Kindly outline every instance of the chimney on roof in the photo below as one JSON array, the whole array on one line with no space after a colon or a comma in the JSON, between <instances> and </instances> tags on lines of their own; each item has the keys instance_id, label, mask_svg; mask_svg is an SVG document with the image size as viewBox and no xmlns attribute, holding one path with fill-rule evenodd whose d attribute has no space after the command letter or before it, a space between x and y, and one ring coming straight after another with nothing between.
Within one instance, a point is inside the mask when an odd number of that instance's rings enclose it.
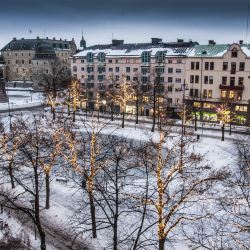
<instances>
[{"instance_id":1,"label":"chimney on roof","mask_svg":"<svg viewBox=\"0 0 250 250\"><path fill-rule=\"evenodd\" d=\"M60 41L62 41L62 38L60 38Z\"/></svg>"},{"instance_id":2,"label":"chimney on roof","mask_svg":"<svg viewBox=\"0 0 250 250\"><path fill-rule=\"evenodd\" d=\"M41 39L39 37L39 36L37 36L37 40Z\"/></svg>"},{"instance_id":3,"label":"chimney on roof","mask_svg":"<svg viewBox=\"0 0 250 250\"><path fill-rule=\"evenodd\" d=\"M112 46L119 46L124 44L124 40L120 40L114 39L112 41Z\"/></svg>"},{"instance_id":4,"label":"chimney on roof","mask_svg":"<svg viewBox=\"0 0 250 250\"><path fill-rule=\"evenodd\" d=\"M243 45L243 40L239 40L239 44L242 45Z\"/></svg>"},{"instance_id":5,"label":"chimney on roof","mask_svg":"<svg viewBox=\"0 0 250 250\"><path fill-rule=\"evenodd\" d=\"M184 41L184 39L178 39L177 37L177 43L183 43Z\"/></svg>"},{"instance_id":6,"label":"chimney on roof","mask_svg":"<svg viewBox=\"0 0 250 250\"><path fill-rule=\"evenodd\" d=\"M21 40L24 40L24 38L21 38Z\"/></svg>"},{"instance_id":7,"label":"chimney on roof","mask_svg":"<svg viewBox=\"0 0 250 250\"><path fill-rule=\"evenodd\" d=\"M54 42L55 41L55 37L53 37Z\"/></svg>"},{"instance_id":8,"label":"chimney on roof","mask_svg":"<svg viewBox=\"0 0 250 250\"><path fill-rule=\"evenodd\" d=\"M13 39L15 42L17 40L15 36Z\"/></svg>"},{"instance_id":9,"label":"chimney on roof","mask_svg":"<svg viewBox=\"0 0 250 250\"><path fill-rule=\"evenodd\" d=\"M209 45L215 45L217 43L213 40L210 40L208 41Z\"/></svg>"},{"instance_id":10,"label":"chimney on roof","mask_svg":"<svg viewBox=\"0 0 250 250\"><path fill-rule=\"evenodd\" d=\"M154 46L155 45L162 43L162 39L160 38L151 38L151 42Z\"/></svg>"},{"instance_id":11,"label":"chimney on roof","mask_svg":"<svg viewBox=\"0 0 250 250\"><path fill-rule=\"evenodd\" d=\"M46 37L46 40L48 40L48 37Z\"/></svg>"}]
</instances>

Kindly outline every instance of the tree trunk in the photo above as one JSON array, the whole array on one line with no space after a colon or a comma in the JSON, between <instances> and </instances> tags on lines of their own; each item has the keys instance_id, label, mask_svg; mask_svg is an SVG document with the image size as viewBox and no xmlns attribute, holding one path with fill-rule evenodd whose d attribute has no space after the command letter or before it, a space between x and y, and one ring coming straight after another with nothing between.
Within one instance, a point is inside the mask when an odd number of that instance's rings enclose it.
<instances>
[{"instance_id":1,"label":"tree trunk","mask_svg":"<svg viewBox=\"0 0 250 250\"><path fill-rule=\"evenodd\" d=\"M164 250L165 241L165 237L164 239L160 239L159 242L159 250Z\"/></svg>"},{"instance_id":2,"label":"tree trunk","mask_svg":"<svg viewBox=\"0 0 250 250\"><path fill-rule=\"evenodd\" d=\"M75 108L73 111L73 122L75 122Z\"/></svg>"},{"instance_id":3,"label":"tree trunk","mask_svg":"<svg viewBox=\"0 0 250 250\"><path fill-rule=\"evenodd\" d=\"M125 116L125 112L123 110L122 115L122 128L124 128L124 124Z\"/></svg>"},{"instance_id":4,"label":"tree trunk","mask_svg":"<svg viewBox=\"0 0 250 250\"><path fill-rule=\"evenodd\" d=\"M42 250L46 250L46 236L44 232L41 228L41 227L38 226L38 228L37 226L40 238L40 249Z\"/></svg>"},{"instance_id":5,"label":"tree trunk","mask_svg":"<svg viewBox=\"0 0 250 250\"><path fill-rule=\"evenodd\" d=\"M46 204L45 208L48 209L50 208L50 177L49 173L46 172L45 176L46 182Z\"/></svg>"},{"instance_id":6,"label":"tree trunk","mask_svg":"<svg viewBox=\"0 0 250 250\"><path fill-rule=\"evenodd\" d=\"M113 233L113 250L117 250L118 248L118 222L119 204L119 195L118 178L118 169L119 165L117 161L116 165L115 176L115 208L114 220Z\"/></svg>"},{"instance_id":7,"label":"tree trunk","mask_svg":"<svg viewBox=\"0 0 250 250\"><path fill-rule=\"evenodd\" d=\"M111 121L114 121L114 112L113 103L111 106Z\"/></svg>"},{"instance_id":8,"label":"tree trunk","mask_svg":"<svg viewBox=\"0 0 250 250\"><path fill-rule=\"evenodd\" d=\"M89 197L90 207L91 218L92 226L92 236L93 238L97 238L96 222L95 211L95 207L94 202L93 195L90 191L89 193Z\"/></svg>"},{"instance_id":9,"label":"tree trunk","mask_svg":"<svg viewBox=\"0 0 250 250\"><path fill-rule=\"evenodd\" d=\"M55 120L55 107L52 108L53 112L53 120Z\"/></svg>"},{"instance_id":10,"label":"tree trunk","mask_svg":"<svg viewBox=\"0 0 250 250\"><path fill-rule=\"evenodd\" d=\"M118 234L117 236L118 226L117 224L118 220L117 215L115 215L114 218L114 226L113 231L114 229L113 242L113 250L117 250L118 248Z\"/></svg>"},{"instance_id":11,"label":"tree trunk","mask_svg":"<svg viewBox=\"0 0 250 250\"><path fill-rule=\"evenodd\" d=\"M221 141L224 141L224 136L225 128L225 124L222 124L222 128L221 126L222 132L222 136Z\"/></svg>"},{"instance_id":12,"label":"tree trunk","mask_svg":"<svg viewBox=\"0 0 250 250\"><path fill-rule=\"evenodd\" d=\"M8 169L9 174L12 188L13 190L15 187L13 173L12 162L13 164L13 159L12 159L9 164Z\"/></svg>"},{"instance_id":13,"label":"tree trunk","mask_svg":"<svg viewBox=\"0 0 250 250\"><path fill-rule=\"evenodd\" d=\"M57 95L56 90L56 84L53 80L53 98L56 98Z\"/></svg>"},{"instance_id":14,"label":"tree trunk","mask_svg":"<svg viewBox=\"0 0 250 250\"><path fill-rule=\"evenodd\" d=\"M41 250L46 250L46 244L45 233L42 228L42 226L40 220L40 204L39 189L39 185L38 168L38 163L39 149L37 146L36 151L36 162L34 166L34 170L35 186L35 196L34 205L35 223L36 225L39 233L41 245L40 246Z\"/></svg>"},{"instance_id":15,"label":"tree trunk","mask_svg":"<svg viewBox=\"0 0 250 250\"><path fill-rule=\"evenodd\" d=\"M195 124L195 131L197 131L197 117L196 110L194 110L195 118L195 122L194 120Z\"/></svg>"},{"instance_id":16,"label":"tree trunk","mask_svg":"<svg viewBox=\"0 0 250 250\"><path fill-rule=\"evenodd\" d=\"M155 82L154 82L153 97L153 123L152 127L151 132L154 132L155 128L155 120L156 116L155 118L156 109L155 111L156 107L156 95L155 91L156 93L155 88Z\"/></svg>"},{"instance_id":17,"label":"tree trunk","mask_svg":"<svg viewBox=\"0 0 250 250\"><path fill-rule=\"evenodd\" d=\"M138 94L139 96L138 91L138 85L137 88L137 93L136 106L136 124L138 124L139 120L139 101L138 98L139 98Z\"/></svg>"}]
</instances>

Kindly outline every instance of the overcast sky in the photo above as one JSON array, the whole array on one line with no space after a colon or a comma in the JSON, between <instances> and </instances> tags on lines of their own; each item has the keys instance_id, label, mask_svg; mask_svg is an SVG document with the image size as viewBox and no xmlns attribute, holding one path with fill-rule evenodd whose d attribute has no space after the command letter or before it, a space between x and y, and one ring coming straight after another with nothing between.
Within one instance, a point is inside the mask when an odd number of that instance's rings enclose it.
<instances>
[{"instance_id":1,"label":"overcast sky","mask_svg":"<svg viewBox=\"0 0 250 250\"><path fill-rule=\"evenodd\" d=\"M248 4L249 0L1 0L0 7L0 46L1 48L14 37L19 38L34 38L37 36L53 37L67 39L74 37L78 45L83 30L84 35L87 45L110 43L112 38L123 39L127 42L149 42L151 37L159 37L166 41L175 41L178 37L187 40L191 39L203 43L210 39L214 39L219 43L228 43L246 39L246 35ZM32 30L31 35L28 30Z\"/></svg>"}]
</instances>

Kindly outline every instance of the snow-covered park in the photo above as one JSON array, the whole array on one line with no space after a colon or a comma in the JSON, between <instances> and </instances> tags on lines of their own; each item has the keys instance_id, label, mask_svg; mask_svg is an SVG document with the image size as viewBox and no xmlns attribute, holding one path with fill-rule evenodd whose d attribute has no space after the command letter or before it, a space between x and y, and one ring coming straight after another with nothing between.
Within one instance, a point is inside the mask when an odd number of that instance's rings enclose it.
<instances>
[{"instance_id":1,"label":"snow-covered park","mask_svg":"<svg viewBox=\"0 0 250 250\"><path fill-rule=\"evenodd\" d=\"M9 101L8 102L0 103L0 110L4 110L20 108L28 107L39 106L44 102L44 97L42 92L34 92L32 88L13 88L9 87L6 91L8 98Z\"/></svg>"},{"instance_id":2,"label":"snow-covered park","mask_svg":"<svg viewBox=\"0 0 250 250\"><path fill-rule=\"evenodd\" d=\"M9 128L9 117L3 117L0 150L1 158L1 177L0 204L4 205L0 218L3 224L0 240L7 242L10 237L18 239L31 249L43 249L40 240L42 231L46 237L46 248L51 250L60 249L174 249L180 250L193 249L245 249L240 246L249 246L248 223L246 219L249 215L248 197L249 192L245 185L249 183L249 172L242 176L242 166L249 168L249 158L244 161L244 157L249 157L249 137L243 136L234 136L234 140L221 141L219 133L217 138L201 137L198 141L192 130L187 130L186 135L181 134L179 130L171 126L165 126L163 131L150 132L150 125L140 124L135 127L128 123L121 129L120 121L112 122L104 118L98 121L96 117L79 118L73 124L70 117L57 115L55 122L50 114L43 116L26 112L23 116L12 117L12 123L17 125L11 132ZM243 155L239 156L240 148L244 146ZM37 178L38 189L36 189L35 175ZM38 163L33 165L36 158Z\"/></svg>"}]
</instances>

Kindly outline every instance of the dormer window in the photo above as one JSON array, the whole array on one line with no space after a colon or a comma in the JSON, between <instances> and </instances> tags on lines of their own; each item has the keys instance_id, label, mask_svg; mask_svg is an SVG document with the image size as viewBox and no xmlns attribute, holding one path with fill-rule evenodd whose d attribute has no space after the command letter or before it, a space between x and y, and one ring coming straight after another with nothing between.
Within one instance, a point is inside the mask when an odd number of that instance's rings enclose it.
<instances>
[{"instance_id":1,"label":"dormer window","mask_svg":"<svg viewBox=\"0 0 250 250\"><path fill-rule=\"evenodd\" d=\"M87 55L87 63L93 63L93 53L89 52Z\"/></svg>"},{"instance_id":2,"label":"dormer window","mask_svg":"<svg viewBox=\"0 0 250 250\"><path fill-rule=\"evenodd\" d=\"M165 53L162 51L158 51L156 54L156 62L159 63L163 63L165 60Z\"/></svg>"},{"instance_id":3,"label":"dormer window","mask_svg":"<svg viewBox=\"0 0 250 250\"><path fill-rule=\"evenodd\" d=\"M238 52L237 48L233 48L231 52L231 57L233 58L237 58L238 56Z\"/></svg>"},{"instance_id":4,"label":"dormer window","mask_svg":"<svg viewBox=\"0 0 250 250\"><path fill-rule=\"evenodd\" d=\"M145 52L142 53L141 57L142 63L150 63L150 52L145 51Z\"/></svg>"},{"instance_id":5,"label":"dormer window","mask_svg":"<svg viewBox=\"0 0 250 250\"><path fill-rule=\"evenodd\" d=\"M98 61L104 63L105 61L105 53L101 52L98 54Z\"/></svg>"}]
</instances>

